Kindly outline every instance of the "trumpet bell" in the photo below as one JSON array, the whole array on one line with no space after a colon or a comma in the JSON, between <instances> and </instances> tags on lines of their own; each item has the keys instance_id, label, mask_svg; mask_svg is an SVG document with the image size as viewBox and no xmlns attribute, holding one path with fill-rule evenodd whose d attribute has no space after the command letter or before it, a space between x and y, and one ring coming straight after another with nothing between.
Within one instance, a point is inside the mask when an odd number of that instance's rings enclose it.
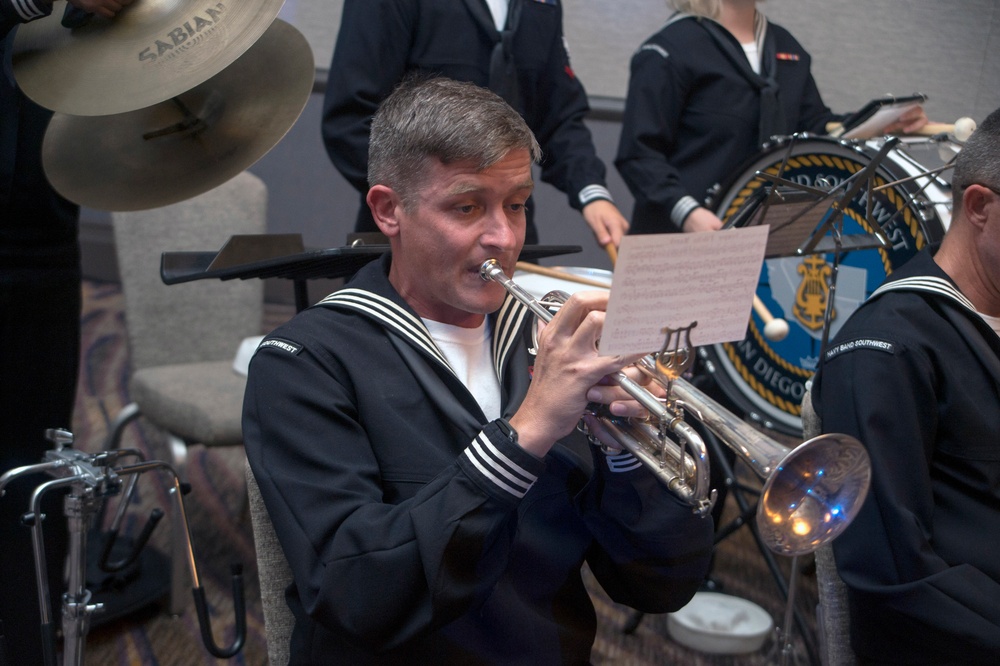
<instances>
[{"instance_id":1,"label":"trumpet bell","mask_svg":"<svg viewBox=\"0 0 1000 666\"><path fill-rule=\"evenodd\" d=\"M854 519L867 497L871 474L868 454L863 445L855 438L840 433L820 435L801 444L790 451L767 477L758 503L757 526L761 537L771 550L781 555L795 556L809 553L838 536Z\"/></svg>"}]
</instances>

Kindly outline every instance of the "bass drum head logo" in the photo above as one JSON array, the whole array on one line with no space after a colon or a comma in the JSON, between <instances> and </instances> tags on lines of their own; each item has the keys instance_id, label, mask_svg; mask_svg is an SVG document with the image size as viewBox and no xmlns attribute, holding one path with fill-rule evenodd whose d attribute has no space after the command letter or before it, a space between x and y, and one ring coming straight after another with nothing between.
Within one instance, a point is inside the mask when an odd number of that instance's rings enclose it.
<instances>
[{"instance_id":1,"label":"bass drum head logo","mask_svg":"<svg viewBox=\"0 0 1000 666\"><path fill-rule=\"evenodd\" d=\"M871 203L865 185L844 210L842 231L845 236L872 233L871 220L882 227L889 240L889 247L849 251L842 255L837 271L834 295L829 288L834 265L834 253L765 259L755 293L773 316L787 320L790 333L780 342L765 338L763 319L753 310L745 340L700 348L700 354L722 391L752 418L766 426L792 435L801 436L801 405L806 383L816 370L824 333L825 312L830 298L834 299L829 338L833 339L846 320L884 280L886 276L944 233L941 220L915 203L910 191L918 188L911 185L896 185L880 190L876 188L906 177L890 172L888 160L882 160L875 176ZM758 171L775 175L787 158L782 177L795 183L825 190L837 186L870 164L873 157L856 145L832 140L812 139L798 141L790 147L781 144L764 153L724 195L716 211L723 220L729 218L764 182L754 176ZM872 206L870 219L867 214L869 202Z\"/></svg>"}]
</instances>

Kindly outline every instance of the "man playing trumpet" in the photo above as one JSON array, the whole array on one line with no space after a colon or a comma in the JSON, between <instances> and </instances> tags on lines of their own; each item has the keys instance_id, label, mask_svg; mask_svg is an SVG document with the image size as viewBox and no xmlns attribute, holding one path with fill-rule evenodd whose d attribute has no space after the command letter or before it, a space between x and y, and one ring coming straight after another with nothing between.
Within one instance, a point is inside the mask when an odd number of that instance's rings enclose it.
<instances>
[{"instance_id":1,"label":"man playing trumpet","mask_svg":"<svg viewBox=\"0 0 1000 666\"><path fill-rule=\"evenodd\" d=\"M608 296L597 292L573 295L541 333L536 356L529 356L531 315L499 285L480 278L480 265L494 257L510 273L524 243L525 203L533 188L531 168L541 151L523 119L495 94L467 83L435 79L404 82L382 105L372 125L368 203L379 228L390 239L391 253L363 268L349 284L279 328L261 344L250 366L244 418L247 455L295 578L287 598L297 621L291 645L292 663L588 663L596 629L595 614L579 572L585 561L612 599L647 612L675 611L693 595L707 568L712 542L712 520L694 515L629 454L573 448L567 441L590 401L606 404L613 414L642 415L642 408L606 379L632 359L600 356L596 349Z\"/></svg>"}]
</instances>

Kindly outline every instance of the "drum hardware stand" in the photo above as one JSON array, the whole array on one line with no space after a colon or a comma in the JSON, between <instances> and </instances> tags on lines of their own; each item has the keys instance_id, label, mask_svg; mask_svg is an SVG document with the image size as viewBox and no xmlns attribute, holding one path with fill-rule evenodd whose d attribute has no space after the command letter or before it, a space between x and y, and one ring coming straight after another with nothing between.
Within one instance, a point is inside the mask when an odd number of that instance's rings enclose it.
<instances>
[{"instance_id":1,"label":"drum hardware stand","mask_svg":"<svg viewBox=\"0 0 1000 666\"><path fill-rule=\"evenodd\" d=\"M43 532L44 515L41 511L41 499L50 489L69 488L63 505L69 529L68 590L62 597L63 666L82 666L85 639L89 629L91 614L103 611L103 604L91 602L91 592L86 589L86 541L89 528L105 499L121 492L123 476L129 476L126 494L116 514L109 542L101 557L102 568L110 571L119 570L135 560L162 516L162 510L154 510L132 552L116 562L109 562L112 547L139 474L155 470L167 471L174 483L170 491L176 502L176 516L186 537L188 564L193 583L193 593L203 642L210 653L217 658L229 658L241 651L246 635L246 618L241 566L235 564L232 570L236 637L230 646L221 649L214 642L204 592L199 578L182 497L184 490L176 473L170 465L161 461L144 461L142 453L135 449L122 449L89 455L72 448L73 434L63 429L48 429L45 435L56 447L45 454L45 462L12 469L0 476L0 498L6 484L22 475L45 472L58 478L38 485L32 495L29 512L21 520L31 528L45 666L56 666L56 631L51 615ZM116 467L120 458L135 457L140 462Z\"/></svg>"},{"instance_id":2,"label":"drum hardware stand","mask_svg":"<svg viewBox=\"0 0 1000 666\"><path fill-rule=\"evenodd\" d=\"M945 164L915 175L910 176L879 186L873 188L872 192L877 192L891 188L897 185L915 181L916 179L936 175L954 167L955 156ZM922 195L932 182L929 178L917 191L908 195L906 205L913 205L915 209L921 211L921 216L926 220L926 216L923 212L924 207L916 205L916 197ZM887 225L893 222L906 208L905 205L896 210L893 214L884 224ZM942 179L935 179L940 183L944 183ZM951 184L945 183L949 189Z\"/></svg>"}]
</instances>

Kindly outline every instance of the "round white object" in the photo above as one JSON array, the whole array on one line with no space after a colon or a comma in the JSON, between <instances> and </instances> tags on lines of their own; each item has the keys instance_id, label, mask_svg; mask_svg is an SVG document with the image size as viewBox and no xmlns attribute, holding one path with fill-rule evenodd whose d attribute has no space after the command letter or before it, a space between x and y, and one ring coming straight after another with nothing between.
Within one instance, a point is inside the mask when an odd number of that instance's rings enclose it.
<instances>
[{"instance_id":1,"label":"round white object","mask_svg":"<svg viewBox=\"0 0 1000 666\"><path fill-rule=\"evenodd\" d=\"M678 611L668 615L668 630L671 637L683 646L705 653L716 654L743 654L759 650L772 632L773 624L772 618L763 608L745 599L713 592L698 592L687 605Z\"/></svg>"},{"instance_id":2,"label":"round white object","mask_svg":"<svg viewBox=\"0 0 1000 666\"><path fill-rule=\"evenodd\" d=\"M954 129L954 136L958 141L965 142L977 128L976 122L972 118L966 117L962 117L955 122Z\"/></svg>"}]
</instances>

